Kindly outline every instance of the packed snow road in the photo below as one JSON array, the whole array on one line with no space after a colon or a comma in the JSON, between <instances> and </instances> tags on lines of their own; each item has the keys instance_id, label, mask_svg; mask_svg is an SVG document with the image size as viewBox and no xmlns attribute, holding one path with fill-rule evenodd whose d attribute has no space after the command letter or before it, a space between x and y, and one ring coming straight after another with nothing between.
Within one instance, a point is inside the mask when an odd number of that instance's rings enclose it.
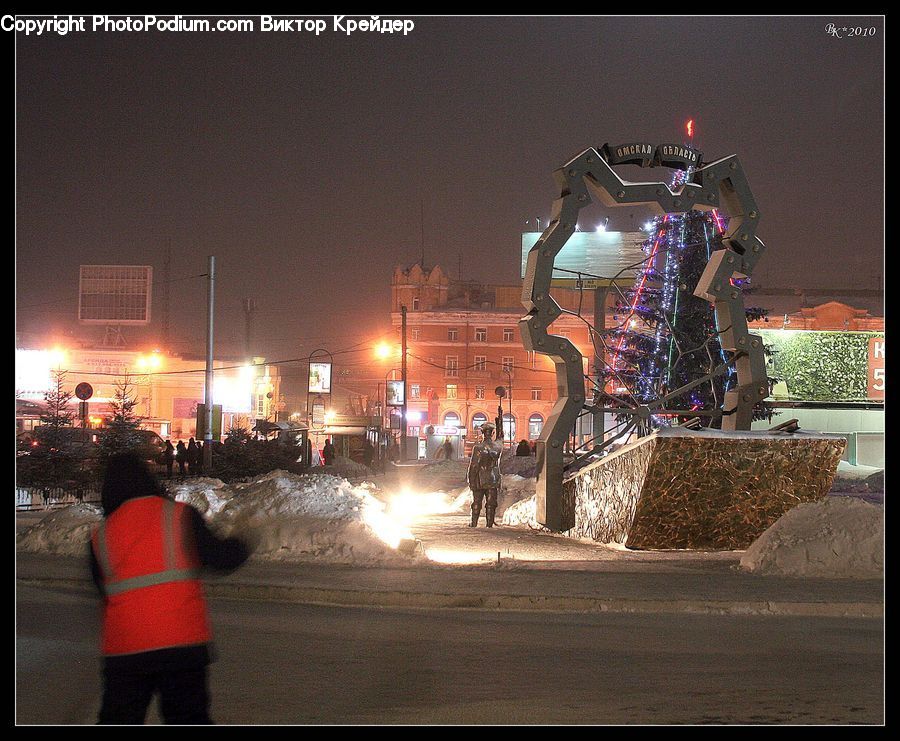
<instances>
[{"instance_id":1,"label":"packed snow road","mask_svg":"<svg viewBox=\"0 0 900 741\"><path fill-rule=\"evenodd\" d=\"M352 609L249 601L213 600L211 606L220 658L211 668L212 716L221 724L360 723L881 723L883 719L883 622L875 619L533 613L469 611ZM100 688L96 644L98 613L96 597L88 590L48 589L19 585L17 597L17 723L92 724L97 712ZM159 722L154 709L147 722Z\"/></svg>"}]
</instances>

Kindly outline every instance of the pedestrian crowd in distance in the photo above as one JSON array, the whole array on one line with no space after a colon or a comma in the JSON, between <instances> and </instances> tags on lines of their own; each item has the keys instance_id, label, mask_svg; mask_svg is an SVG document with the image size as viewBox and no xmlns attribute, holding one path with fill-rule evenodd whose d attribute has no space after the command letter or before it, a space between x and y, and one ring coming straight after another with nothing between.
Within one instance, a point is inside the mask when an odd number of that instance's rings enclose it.
<instances>
[{"instance_id":1,"label":"pedestrian crowd in distance","mask_svg":"<svg viewBox=\"0 0 900 741\"><path fill-rule=\"evenodd\" d=\"M186 446L182 440L178 440L177 446L173 446L171 440L167 440L163 454L163 461L166 467L168 478L172 479L174 464L178 464L178 474L181 479L187 476L198 476L203 472L204 444L202 440L196 440L192 436Z\"/></svg>"}]
</instances>

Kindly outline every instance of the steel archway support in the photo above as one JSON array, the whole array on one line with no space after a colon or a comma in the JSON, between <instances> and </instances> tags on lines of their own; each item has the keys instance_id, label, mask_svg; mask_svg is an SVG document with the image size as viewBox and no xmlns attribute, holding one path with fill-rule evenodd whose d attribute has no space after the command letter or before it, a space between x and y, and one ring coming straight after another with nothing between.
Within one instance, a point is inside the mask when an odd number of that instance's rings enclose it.
<instances>
[{"instance_id":1,"label":"steel archway support","mask_svg":"<svg viewBox=\"0 0 900 741\"><path fill-rule=\"evenodd\" d=\"M525 349L550 356L556 365L558 399L537 442L536 520L553 531L566 531L575 526L574 503L563 501L564 445L585 403L583 357L577 347L566 338L549 333L549 327L563 311L550 294L555 257L575 230L580 210L591 203L593 196L607 207L645 205L659 214L718 209L729 217L728 231L723 238L725 249L714 252L693 293L713 303L722 349L732 353L737 375L737 386L725 394L722 411L722 428L728 430L750 430L754 405L769 394L762 339L748 331L741 288L731 279L749 277L766 247L755 234L760 215L738 158L734 154L703 166L693 172L692 181L672 189L663 182L624 182L597 149L590 147L553 173L561 194L554 203L550 223L528 254L522 297L527 314L518 322Z\"/></svg>"}]
</instances>

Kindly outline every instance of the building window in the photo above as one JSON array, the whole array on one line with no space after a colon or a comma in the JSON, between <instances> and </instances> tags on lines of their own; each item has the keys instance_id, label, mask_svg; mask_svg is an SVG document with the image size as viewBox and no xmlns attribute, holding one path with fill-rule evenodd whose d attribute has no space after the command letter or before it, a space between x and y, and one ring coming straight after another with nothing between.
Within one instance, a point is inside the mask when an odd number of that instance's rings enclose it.
<instances>
[{"instance_id":1,"label":"building window","mask_svg":"<svg viewBox=\"0 0 900 741\"><path fill-rule=\"evenodd\" d=\"M267 415L266 414L266 398L265 394L256 394L256 419L265 419Z\"/></svg>"},{"instance_id":2,"label":"building window","mask_svg":"<svg viewBox=\"0 0 900 741\"><path fill-rule=\"evenodd\" d=\"M413 311L418 311L420 307L420 301L418 297L414 297L413 299L412 306Z\"/></svg>"},{"instance_id":3,"label":"building window","mask_svg":"<svg viewBox=\"0 0 900 741\"><path fill-rule=\"evenodd\" d=\"M531 401L541 401L541 387L531 387Z\"/></svg>"},{"instance_id":4,"label":"building window","mask_svg":"<svg viewBox=\"0 0 900 741\"><path fill-rule=\"evenodd\" d=\"M504 440L510 441L515 439L516 433L516 420L514 415L508 413L503 415L503 430Z\"/></svg>"},{"instance_id":5,"label":"building window","mask_svg":"<svg viewBox=\"0 0 900 741\"><path fill-rule=\"evenodd\" d=\"M534 413L529 418L529 439L537 439L541 434L544 422L542 415L538 413Z\"/></svg>"},{"instance_id":6,"label":"building window","mask_svg":"<svg viewBox=\"0 0 900 741\"><path fill-rule=\"evenodd\" d=\"M420 338L420 328L416 327L412 328L411 329L411 339L417 342Z\"/></svg>"},{"instance_id":7,"label":"building window","mask_svg":"<svg viewBox=\"0 0 900 741\"><path fill-rule=\"evenodd\" d=\"M481 399L485 399L485 386L477 385L475 388L475 393L474 398L477 400Z\"/></svg>"},{"instance_id":8,"label":"building window","mask_svg":"<svg viewBox=\"0 0 900 741\"><path fill-rule=\"evenodd\" d=\"M510 356L503 356L501 364L504 372L513 370L514 361L514 357Z\"/></svg>"},{"instance_id":9,"label":"building window","mask_svg":"<svg viewBox=\"0 0 900 741\"><path fill-rule=\"evenodd\" d=\"M475 342L487 342L487 328L481 328L475 327Z\"/></svg>"},{"instance_id":10,"label":"building window","mask_svg":"<svg viewBox=\"0 0 900 741\"><path fill-rule=\"evenodd\" d=\"M514 332L513 328L503 328L503 342L513 342L513 332Z\"/></svg>"},{"instance_id":11,"label":"building window","mask_svg":"<svg viewBox=\"0 0 900 741\"><path fill-rule=\"evenodd\" d=\"M449 377L458 377L458 356L446 356L446 362L445 366L446 370L446 375Z\"/></svg>"},{"instance_id":12,"label":"building window","mask_svg":"<svg viewBox=\"0 0 900 741\"><path fill-rule=\"evenodd\" d=\"M461 421L459 416L456 412L450 411L445 414L443 420L443 425L448 426L459 427Z\"/></svg>"},{"instance_id":13,"label":"building window","mask_svg":"<svg viewBox=\"0 0 900 741\"><path fill-rule=\"evenodd\" d=\"M488 419L487 415L481 412L478 412L473 415L471 419L471 423L472 429L479 429L482 424L486 423Z\"/></svg>"},{"instance_id":14,"label":"building window","mask_svg":"<svg viewBox=\"0 0 900 741\"><path fill-rule=\"evenodd\" d=\"M414 398L416 399L420 398L420 384L411 384L409 387L409 392L410 398Z\"/></svg>"},{"instance_id":15,"label":"building window","mask_svg":"<svg viewBox=\"0 0 900 741\"><path fill-rule=\"evenodd\" d=\"M407 426L407 437L419 437L420 433L420 427L416 426Z\"/></svg>"},{"instance_id":16,"label":"building window","mask_svg":"<svg viewBox=\"0 0 900 741\"><path fill-rule=\"evenodd\" d=\"M448 341L458 341L458 328L452 328L448 330Z\"/></svg>"},{"instance_id":17,"label":"building window","mask_svg":"<svg viewBox=\"0 0 900 741\"><path fill-rule=\"evenodd\" d=\"M486 356L480 355L474 355L474 363L473 370L478 371L486 371Z\"/></svg>"},{"instance_id":18,"label":"building window","mask_svg":"<svg viewBox=\"0 0 900 741\"><path fill-rule=\"evenodd\" d=\"M448 384L446 387L446 399L457 399L457 384Z\"/></svg>"}]
</instances>

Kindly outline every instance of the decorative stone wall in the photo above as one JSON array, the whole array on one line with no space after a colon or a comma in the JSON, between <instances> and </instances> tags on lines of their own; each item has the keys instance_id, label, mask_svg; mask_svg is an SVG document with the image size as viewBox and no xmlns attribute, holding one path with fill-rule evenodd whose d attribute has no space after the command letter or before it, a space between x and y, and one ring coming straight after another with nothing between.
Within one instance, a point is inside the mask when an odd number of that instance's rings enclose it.
<instances>
[{"instance_id":1,"label":"decorative stone wall","mask_svg":"<svg viewBox=\"0 0 900 741\"><path fill-rule=\"evenodd\" d=\"M725 550L746 548L778 518L798 503L815 501L825 496L831 487L846 440L810 433L783 434L746 432L692 431L675 428L658 431L584 468L563 483L567 499L574 500L576 526L566 534L641 549L680 549Z\"/></svg>"}]
</instances>

